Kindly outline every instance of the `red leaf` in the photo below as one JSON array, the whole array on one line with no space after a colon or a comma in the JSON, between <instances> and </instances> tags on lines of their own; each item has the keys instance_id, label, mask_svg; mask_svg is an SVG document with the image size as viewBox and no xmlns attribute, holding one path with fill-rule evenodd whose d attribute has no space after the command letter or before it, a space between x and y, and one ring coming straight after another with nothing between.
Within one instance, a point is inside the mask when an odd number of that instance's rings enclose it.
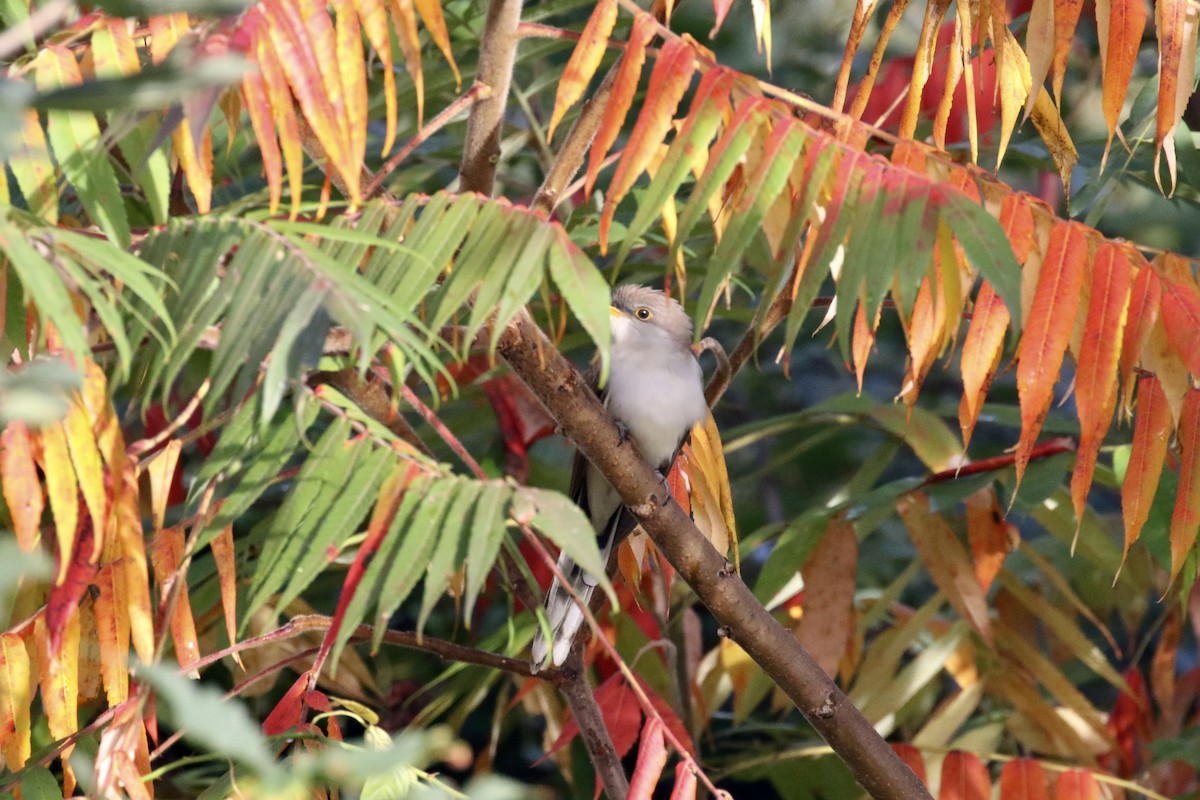
<instances>
[{"instance_id":1,"label":"red leaf","mask_svg":"<svg viewBox=\"0 0 1200 800\"><path fill-rule=\"evenodd\" d=\"M991 788L986 767L978 757L973 754L959 751L951 751L943 761L938 800L990 800Z\"/></svg>"},{"instance_id":2,"label":"red leaf","mask_svg":"<svg viewBox=\"0 0 1200 800\"><path fill-rule=\"evenodd\" d=\"M1171 573L1172 581L1177 576L1195 544L1200 525L1200 390L1192 388L1186 396L1178 430L1178 437L1181 447L1180 478L1170 525L1171 559Z\"/></svg>"},{"instance_id":3,"label":"red leaf","mask_svg":"<svg viewBox=\"0 0 1200 800\"><path fill-rule=\"evenodd\" d=\"M1020 758L1003 765L1000 775L1000 800L1048 800L1048 776L1040 762L1030 758Z\"/></svg>"},{"instance_id":4,"label":"red leaf","mask_svg":"<svg viewBox=\"0 0 1200 800\"><path fill-rule=\"evenodd\" d=\"M666 763L668 755L664 740L662 723L656 718L651 718L646 723L642 731L638 757L634 770L631 776L628 797L632 800L650 800L661 776L662 771Z\"/></svg>"},{"instance_id":5,"label":"red leaf","mask_svg":"<svg viewBox=\"0 0 1200 800\"><path fill-rule=\"evenodd\" d=\"M1172 427L1172 418L1167 399L1157 378L1152 375L1144 375L1138 382L1137 409L1132 447L1122 488L1122 508L1125 527L1124 559L1139 535L1148 517L1166 457L1167 447Z\"/></svg>"},{"instance_id":6,"label":"red leaf","mask_svg":"<svg viewBox=\"0 0 1200 800\"><path fill-rule=\"evenodd\" d=\"M1098 785L1093 775L1088 771L1080 769L1072 769L1061 774L1057 780L1055 790L1055 800L1099 800L1100 794Z\"/></svg>"},{"instance_id":7,"label":"red leaf","mask_svg":"<svg viewBox=\"0 0 1200 800\"><path fill-rule=\"evenodd\" d=\"M1200 376L1200 293L1194 283L1164 278L1162 284L1161 311L1169 342L1194 376Z\"/></svg>"},{"instance_id":8,"label":"red leaf","mask_svg":"<svg viewBox=\"0 0 1200 800\"><path fill-rule=\"evenodd\" d=\"M90 560L95 539L92 517L87 514L79 514L73 549L69 552L69 562L59 574L63 576L51 589L45 612L51 650L55 657L60 652L67 620L74 613L97 571L97 565ZM61 563L68 555L60 552L58 556Z\"/></svg>"},{"instance_id":9,"label":"red leaf","mask_svg":"<svg viewBox=\"0 0 1200 800\"><path fill-rule=\"evenodd\" d=\"M697 777L690 763L682 760L676 767L675 784L671 794L669 800L695 800L697 793Z\"/></svg>"},{"instance_id":10,"label":"red leaf","mask_svg":"<svg viewBox=\"0 0 1200 800\"><path fill-rule=\"evenodd\" d=\"M304 699L309 676L305 673L300 675L268 715L262 725L263 734L267 736L280 735L298 726L304 717L305 709Z\"/></svg>"},{"instance_id":11,"label":"red leaf","mask_svg":"<svg viewBox=\"0 0 1200 800\"><path fill-rule=\"evenodd\" d=\"M629 752L637 738L637 733L642 721L642 712L635 696L621 674L617 671L596 688L594 695L606 727L613 741L614 748L618 756L622 758ZM579 723L572 717L564 724L560 735L547 751L547 755L552 754L568 744L579 734Z\"/></svg>"},{"instance_id":12,"label":"red leaf","mask_svg":"<svg viewBox=\"0 0 1200 800\"><path fill-rule=\"evenodd\" d=\"M1077 223L1060 221L1053 226L1029 316L1025 324L1018 356L1017 378L1022 420L1022 429L1016 452L1017 483L1022 478L1045 417L1053 400L1054 390L1078 309L1089 258L1089 228Z\"/></svg>"},{"instance_id":13,"label":"red leaf","mask_svg":"<svg viewBox=\"0 0 1200 800\"><path fill-rule=\"evenodd\" d=\"M608 233L617 206L648 165L655 150L669 131L674 113L691 80L695 67L695 54L693 49L684 39L670 39L660 51L646 93L646 100L630 135L611 182L600 222L599 239L602 254L607 252Z\"/></svg>"},{"instance_id":14,"label":"red leaf","mask_svg":"<svg viewBox=\"0 0 1200 800\"><path fill-rule=\"evenodd\" d=\"M1106 241L1098 250L1094 261L1089 306L1078 362L1076 377L1076 404L1081 430L1080 443L1071 482L1071 490L1076 518L1081 524L1098 454L1111 423L1116 405L1119 347L1129 296L1131 280L1131 267L1124 248Z\"/></svg>"},{"instance_id":15,"label":"red leaf","mask_svg":"<svg viewBox=\"0 0 1200 800\"><path fill-rule=\"evenodd\" d=\"M528 388L512 375L503 375L483 382L483 388L496 414L505 449L505 474L515 478L519 482L524 483L528 475L528 448L537 441L554 433L556 423Z\"/></svg>"},{"instance_id":16,"label":"red leaf","mask_svg":"<svg viewBox=\"0 0 1200 800\"><path fill-rule=\"evenodd\" d=\"M1122 776L1131 777L1145 765L1145 748L1153 736L1153 723L1151 715L1151 702L1147 692L1143 673L1136 667L1130 667L1122 675L1131 693L1122 692L1114 704L1108 719L1108 728L1117 743L1117 747L1112 756L1115 760L1115 770ZM1063 798L1060 777L1060 782L1055 798Z\"/></svg>"},{"instance_id":17,"label":"red leaf","mask_svg":"<svg viewBox=\"0 0 1200 800\"><path fill-rule=\"evenodd\" d=\"M919 749L910 744L904 743L892 743L891 747L896 754L900 759L918 778L923 783L927 784L925 765L924 760Z\"/></svg>"}]
</instances>

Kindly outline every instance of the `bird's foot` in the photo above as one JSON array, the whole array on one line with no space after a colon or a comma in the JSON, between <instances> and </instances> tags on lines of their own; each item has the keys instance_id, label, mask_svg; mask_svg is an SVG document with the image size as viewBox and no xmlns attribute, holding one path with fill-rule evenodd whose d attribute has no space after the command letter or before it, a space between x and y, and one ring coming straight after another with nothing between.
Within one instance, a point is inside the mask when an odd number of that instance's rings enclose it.
<instances>
[{"instance_id":1,"label":"bird's foot","mask_svg":"<svg viewBox=\"0 0 1200 800\"><path fill-rule=\"evenodd\" d=\"M621 420L614 420L616 426L618 431L618 445L624 445L630 438L630 432L627 426Z\"/></svg>"}]
</instances>

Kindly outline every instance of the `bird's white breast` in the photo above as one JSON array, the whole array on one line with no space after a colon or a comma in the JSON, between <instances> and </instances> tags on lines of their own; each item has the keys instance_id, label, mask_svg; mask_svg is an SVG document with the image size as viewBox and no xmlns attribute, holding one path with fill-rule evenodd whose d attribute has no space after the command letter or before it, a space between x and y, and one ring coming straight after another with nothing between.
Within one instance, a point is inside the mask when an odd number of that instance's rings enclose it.
<instances>
[{"instance_id":1,"label":"bird's white breast","mask_svg":"<svg viewBox=\"0 0 1200 800\"><path fill-rule=\"evenodd\" d=\"M695 423L703 419L708 411L703 392L703 377L701 367L689 349L675 345L669 348L658 346L639 347L627 341L618 353L614 350L607 394L607 403L610 413L624 424L643 457L652 465L660 468L672 457L678 444Z\"/></svg>"}]
</instances>

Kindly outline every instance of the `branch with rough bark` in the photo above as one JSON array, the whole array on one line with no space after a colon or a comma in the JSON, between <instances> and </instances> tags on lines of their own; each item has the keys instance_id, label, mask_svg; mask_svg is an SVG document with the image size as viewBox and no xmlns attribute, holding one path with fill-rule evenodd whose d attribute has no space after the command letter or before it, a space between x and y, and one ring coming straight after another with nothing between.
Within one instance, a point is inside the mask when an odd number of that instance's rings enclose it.
<instances>
[{"instance_id":1,"label":"branch with rough bark","mask_svg":"<svg viewBox=\"0 0 1200 800\"><path fill-rule=\"evenodd\" d=\"M746 586L721 553L717 552L673 499L658 475L628 446L622 445L619 431L577 371L558 351L527 314L522 312L502 333L497 351L553 415L563 432L605 475L655 543L720 624L722 633L737 642L788 696L851 770L858 782L876 799L899 800L929 797L927 790L786 628L773 617Z\"/></svg>"}]
</instances>

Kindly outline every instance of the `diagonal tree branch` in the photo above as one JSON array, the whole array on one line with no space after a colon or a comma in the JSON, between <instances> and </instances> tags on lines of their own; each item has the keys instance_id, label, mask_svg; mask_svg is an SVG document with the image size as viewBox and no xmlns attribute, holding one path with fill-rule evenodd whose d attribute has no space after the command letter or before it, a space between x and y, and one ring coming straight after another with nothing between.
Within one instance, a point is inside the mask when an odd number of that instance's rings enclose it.
<instances>
[{"instance_id":1,"label":"diagonal tree branch","mask_svg":"<svg viewBox=\"0 0 1200 800\"><path fill-rule=\"evenodd\" d=\"M606 476L656 544L721 625L722 632L738 643L792 700L852 771L856 779L873 797L885 800L929 798L927 790L791 634L765 609L724 558L711 545L673 499L659 477L630 447L611 444L620 441L618 430L574 367L559 352L525 312L521 314L503 331L497 351L553 415L565 434Z\"/></svg>"}]
</instances>

